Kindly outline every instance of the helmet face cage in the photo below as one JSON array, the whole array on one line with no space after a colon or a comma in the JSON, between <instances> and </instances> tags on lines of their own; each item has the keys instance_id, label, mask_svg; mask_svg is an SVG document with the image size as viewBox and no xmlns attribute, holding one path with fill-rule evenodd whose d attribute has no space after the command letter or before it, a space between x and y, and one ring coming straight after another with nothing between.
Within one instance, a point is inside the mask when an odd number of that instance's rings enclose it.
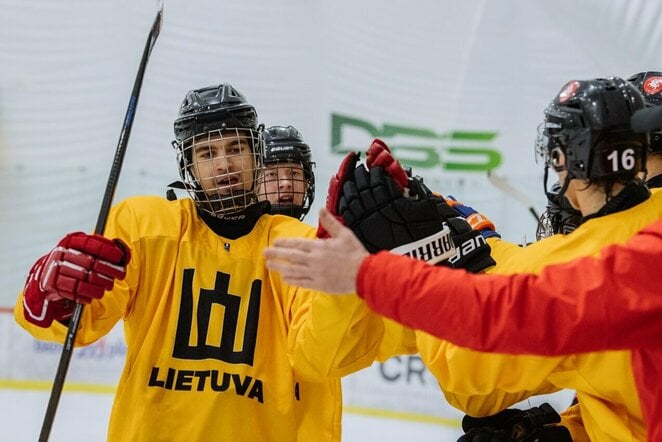
<instances>
[{"instance_id":1,"label":"helmet face cage","mask_svg":"<svg viewBox=\"0 0 662 442\"><path fill-rule=\"evenodd\" d=\"M262 164L262 138L259 130L239 128L231 128L222 130L216 130L194 136L183 141L177 145L180 168L180 174L189 194L196 202L199 208L217 217L222 218L234 215L257 202L256 194L257 182Z\"/></svg>"},{"instance_id":2,"label":"helmet face cage","mask_svg":"<svg viewBox=\"0 0 662 442\"><path fill-rule=\"evenodd\" d=\"M268 200L271 204L271 213L286 215L302 220L309 211L315 195L315 183L313 170L315 163L311 161L311 149L304 141L299 132L292 126L272 126L264 131L265 144L264 165L258 187L258 200Z\"/></svg>"},{"instance_id":3,"label":"helmet face cage","mask_svg":"<svg viewBox=\"0 0 662 442\"><path fill-rule=\"evenodd\" d=\"M652 107L662 105L662 72L654 71L636 73L627 79L642 93L646 107ZM662 130L650 131L650 151L656 153L662 153Z\"/></svg>"},{"instance_id":4,"label":"helmet face cage","mask_svg":"<svg viewBox=\"0 0 662 442\"><path fill-rule=\"evenodd\" d=\"M238 217L240 212L257 201L255 192L263 155L262 126L258 126L256 110L246 100L244 96L230 84L226 83L189 91L181 104L177 118L174 123L175 140L172 145L176 148L180 175L188 192L200 209L220 218L229 217Z\"/></svg>"},{"instance_id":5,"label":"helmet face cage","mask_svg":"<svg viewBox=\"0 0 662 442\"><path fill-rule=\"evenodd\" d=\"M560 162L560 154L565 152L564 146L568 141L568 137L574 135L575 139L580 138L583 140L590 136L589 130L584 130L564 131L563 121L572 121L576 118L582 118L573 112L558 112L549 108L546 112L546 120L537 127L537 135L535 144L536 162L542 164L547 168L551 167L558 172L565 169Z\"/></svg>"},{"instance_id":6,"label":"helmet face cage","mask_svg":"<svg viewBox=\"0 0 662 442\"><path fill-rule=\"evenodd\" d=\"M567 170L569 179L609 179L619 177L632 177L645 167L645 147L648 143L647 134L635 134L630 128L630 120L633 113L644 107L643 98L633 85L623 79L612 77L607 79L598 79L586 81L572 81L566 84L562 90L545 111L545 120L539 127L536 143L536 152L546 167L552 166L556 171ZM559 161L561 152L565 155L565 164Z\"/></svg>"},{"instance_id":7,"label":"helmet face cage","mask_svg":"<svg viewBox=\"0 0 662 442\"><path fill-rule=\"evenodd\" d=\"M555 234L568 234L577 228L582 223L582 214L570 204L569 200L561 192L561 186L559 182L556 182L547 194L548 201L546 209L541 216L539 220L536 232L536 239L539 240L549 237Z\"/></svg>"},{"instance_id":8,"label":"helmet face cage","mask_svg":"<svg viewBox=\"0 0 662 442\"><path fill-rule=\"evenodd\" d=\"M314 191L314 176L300 162L288 161L279 161L264 165L258 187L258 200L268 200L271 204L271 213L290 216L302 220L309 211L312 200L311 196Z\"/></svg>"}]
</instances>

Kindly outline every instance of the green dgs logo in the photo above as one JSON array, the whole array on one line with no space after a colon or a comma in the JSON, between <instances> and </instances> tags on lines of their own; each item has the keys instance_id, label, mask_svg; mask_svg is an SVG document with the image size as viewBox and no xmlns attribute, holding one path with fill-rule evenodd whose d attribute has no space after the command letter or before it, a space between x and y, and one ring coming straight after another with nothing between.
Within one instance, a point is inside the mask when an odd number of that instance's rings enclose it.
<instances>
[{"instance_id":1,"label":"green dgs logo","mask_svg":"<svg viewBox=\"0 0 662 442\"><path fill-rule=\"evenodd\" d=\"M493 141L497 136L498 132L454 131L440 134L428 129L385 124L380 128L367 121L333 113L332 117L332 130L331 139L333 152L344 154L358 147L346 142L349 134L357 134L366 135L371 139L380 138L387 142L394 153L403 164L416 168L435 168L439 167L445 170L483 172L494 169L500 165L502 161L501 153L490 146Z\"/></svg>"}]
</instances>

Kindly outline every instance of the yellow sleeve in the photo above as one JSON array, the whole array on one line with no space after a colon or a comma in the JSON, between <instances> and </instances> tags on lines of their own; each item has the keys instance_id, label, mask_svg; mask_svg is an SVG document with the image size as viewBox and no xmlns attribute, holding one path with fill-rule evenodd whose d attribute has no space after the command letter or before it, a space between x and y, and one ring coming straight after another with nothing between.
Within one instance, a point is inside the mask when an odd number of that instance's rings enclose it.
<instances>
[{"instance_id":1,"label":"yellow sleeve","mask_svg":"<svg viewBox=\"0 0 662 442\"><path fill-rule=\"evenodd\" d=\"M109 332L121 317L123 309L122 302L111 294L107 293L104 297L103 301L95 300L90 304L84 306L75 341L76 347L92 344ZM23 304L23 294L21 290L14 311L14 315L17 323L34 337L40 340L63 343L69 327L54 320L49 328L42 328L28 322L24 317ZM118 287L117 292L122 292Z\"/></svg>"},{"instance_id":2,"label":"yellow sleeve","mask_svg":"<svg viewBox=\"0 0 662 442\"><path fill-rule=\"evenodd\" d=\"M417 343L420 356L437 380L442 391L450 404L470 415L476 417L492 415L532 395L552 393L561 390L548 381L564 359L532 356L516 356L492 353L482 353L456 346L423 332L416 331Z\"/></svg>"},{"instance_id":3,"label":"yellow sleeve","mask_svg":"<svg viewBox=\"0 0 662 442\"><path fill-rule=\"evenodd\" d=\"M287 284L278 272L268 272L269 284L276 293L282 294L284 315L286 315L287 353L291 366L303 380L317 382L344 376L370 366L374 361L384 337L384 322L381 316L375 313L354 293L339 295L332 295ZM277 237L303 237L316 239L316 229L289 218L277 216L270 220L276 224L271 230L271 235L267 245L271 245Z\"/></svg>"},{"instance_id":4,"label":"yellow sleeve","mask_svg":"<svg viewBox=\"0 0 662 442\"><path fill-rule=\"evenodd\" d=\"M383 318L385 330L383 339L378 351L376 358L377 362L384 362L388 359L395 356L416 354L418 352L416 344L416 335L414 330L406 327L390 319Z\"/></svg>"},{"instance_id":5,"label":"yellow sleeve","mask_svg":"<svg viewBox=\"0 0 662 442\"><path fill-rule=\"evenodd\" d=\"M486 239L491 248L490 256L496 261L496 265L487 270L486 273L493 273L498 266L508 259L520 253L524 248L514 243L508 242L496 237Z\"/></svg>"},{"instance_id":6,"label":"yellow sleeve","mask_svg":"<svg viewBox=\"0 0 662 442\"><path fill-rule=\"evenodd\" d=\"M570 431L573 442L590 442L590 439L586 431L581 414L580 404L576 404L571 406L561 413L561 421L560 425L565 426Z\"/></svg>"},{"instance_id":7,"label":"yellow sleeve","mask_svg":"<svg viewBox=\"0 0 662 442\"><path fill-rule=\"evenodd\" d=\"M519 356L491 353L483 353L459 347L423 332L417 332L417 344L420 355L430 371L436 378L448 402L455 407L474 417L480 417L494 414L533 395L550 393L561 390L549 380L562 364L568 363L561 357L556 358L532 356ZM528 252L527 248L496 238L491 238L487 240L492 249L491 255L497 263L488 273L502 273L509 265L522 261L521 256Z\"/></svg>"},{"instance_id":8,"label":"yellow sleeve","mask_svg":"<svg viewBox=\"0 0 662 442\"><path fill-rule=\"evenodd\" d=\"M365 303L354 294L340 295L331 295L297 288L290 311L292 315L288 337L288 356L293 367L302 378L312 381L344 376L371 365L375 359L384 335L384 324L382 318L370 310Z\"/></svg>"}]
</instances>

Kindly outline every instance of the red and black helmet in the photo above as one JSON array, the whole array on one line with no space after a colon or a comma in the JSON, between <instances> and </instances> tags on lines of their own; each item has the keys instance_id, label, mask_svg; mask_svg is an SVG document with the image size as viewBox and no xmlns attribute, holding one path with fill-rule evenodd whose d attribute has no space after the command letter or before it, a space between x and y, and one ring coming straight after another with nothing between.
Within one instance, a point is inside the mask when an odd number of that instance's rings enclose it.
<instances>
[{"instance_id":1,"label":"red and black helmet","mask_svg":"<svg viewBox=\"0 0 662 442\"><path fill-rule=\"evenodd\" d=\"M647 107L662 106L662 72L654 71L636 73L627 79L636 86L643 96ZM654 130L650 132L650 151L655 152L662 153L662 127L661 130Z\"/></svg>"},{"instance_id":2,"label":"red and black helmet","mask_svg":"<svg viewBox=\"0 0 662 442\"><path fill-rule=\"evenodd\" d=\"M610 77L583 81L571 81L566 84L545 111L544 123L539 127L537 151L545 160L546 164L560 170L554 160L560 150L565 156L565 168L568 172L568 178L587 179L622 178L627 179L635 177L637 173L645 169L647 151L649 144L649 134L635 132L631 127L632 114L645 107L644 97L631 82L617 77Z\"/></svg>"}]
</instances>

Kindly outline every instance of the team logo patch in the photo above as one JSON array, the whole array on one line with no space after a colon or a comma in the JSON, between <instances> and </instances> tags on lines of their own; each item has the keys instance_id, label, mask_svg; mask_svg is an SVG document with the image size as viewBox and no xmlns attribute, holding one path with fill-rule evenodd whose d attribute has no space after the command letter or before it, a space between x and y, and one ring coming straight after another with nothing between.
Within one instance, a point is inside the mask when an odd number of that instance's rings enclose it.
<instances>
[{"instance_id":1,"label":"team logo patch","mask_svg":"<svg viewBox=\"0 0 662 442\"><path fill-rule=\"evenodd\" d=\"M574 96L578 88L579 88L580 82L576 80L574 80L567 83L562 89L558 96L559 103L563 103L567 101Z\"/></svg>"},{"instance_id":2,"label":"team logo patch","mask_svg":"<svg viewBox=\"0 0 662 442\"><path fill-rule=\"evenodd\" d=\"M658 94L658 93L662 92L662 77L658 76L652 76L647 78L646 79L642 86L643 91L647 94L652 95Z\"/></svg>"}]
</instances>

